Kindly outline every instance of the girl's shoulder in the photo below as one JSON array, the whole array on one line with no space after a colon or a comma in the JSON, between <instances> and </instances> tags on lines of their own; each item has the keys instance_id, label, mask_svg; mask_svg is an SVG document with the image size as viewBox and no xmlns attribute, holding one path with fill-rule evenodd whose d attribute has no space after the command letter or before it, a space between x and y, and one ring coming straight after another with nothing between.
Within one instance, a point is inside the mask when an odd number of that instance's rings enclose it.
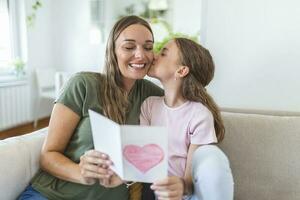
<instances>
[{"instance_id":1,"label":"girl's shoulder","mask_svg":"<svg viewBox=\"0 0 300 200\"><path fill-rule=\"evenodd\" d=\"M162 104L163 100L163 96L150 96L148 97L144 100L143 104L152 105Z\"/></svg>"},{"instance_id":2,"label":"girl's shoulder","mask_svg":"<svg viewBox=\"0 0 300 200\"><path fill-rule=\"evenodd\" d=\"M207 117L212 117L212 113L211 112L205 105L200 102L191 101L189 105L190 105L190 109L193 111L193 115L199 116L199 114L204 117L206 118Z\"/></svg>"}]
</instances>

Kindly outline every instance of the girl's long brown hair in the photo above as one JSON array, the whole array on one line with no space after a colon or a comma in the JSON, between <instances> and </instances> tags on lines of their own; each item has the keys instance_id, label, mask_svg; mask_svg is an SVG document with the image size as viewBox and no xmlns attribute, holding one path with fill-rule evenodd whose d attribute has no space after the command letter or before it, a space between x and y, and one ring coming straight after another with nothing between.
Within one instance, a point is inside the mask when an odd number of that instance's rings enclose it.
<instances>
[{"instance_id":1,"label":"girl's long brown hair","mask_svg":"<svg viewBox=\"0 0 300 200\"><path fill-rule=\"evenodd\" d=\"M183 80L182 88L181 88L183 96L186 99L192 101L200 102L210 110L214 118L214 126L218 142L222 141L224 137L225 131L224 125L221 116L220 111L217 105L213 99L208 93L205 88L210 82L213 78L215 69L214 63L211 55L209 51L200 45L189 39L183 38L175 38L174 40L176 44L180 51L180 57L181 64L189 68L189 72L187 76Z\"/></svg>"},{"instance_id":2,"label":"girl's long brown hair","mask_svg":"<svg viewBox=\"0 0 300 200\"><path fill-rule=\"evenodd\" d=\"M127 92L123 88L122 74L121 73L118 66L117 57L115 53L115 42L123 30L129 26L135 24L139 24L144 26L150 31L153 37L152 30L147 22L141 18L136 16L126 16L116 22L111 31L107 42L106 49L104 68L104 79L101 91L101 95L103 106L103 114L114 121L120 124L124 124L126 120L126 112L129 105L128 96Z\"/></svg>"}]
</instances>

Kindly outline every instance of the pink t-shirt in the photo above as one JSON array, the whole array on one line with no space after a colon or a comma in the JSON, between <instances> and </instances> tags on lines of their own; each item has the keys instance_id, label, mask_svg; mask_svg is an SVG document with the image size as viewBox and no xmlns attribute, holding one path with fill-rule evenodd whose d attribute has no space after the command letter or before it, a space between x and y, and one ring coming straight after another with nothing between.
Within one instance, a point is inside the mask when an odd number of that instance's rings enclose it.
<instances>
[{"instance_id":1,"label":"pink t-shirt","mask_svg":"<svg viewBox=\"0 0 300 200\"><path fill-rule=\"evenodd\" d=\"M198 102L188 101L176 108L171 108L166 105L164 101L164 97L156 97L148 97L143 103L141 108L140 123L141 125L160 126L166 126L168 129L168 162L169 168L168 170L169 176L173 176L184 177L189 144L195 144L202 145L217 142L214 126L214 120L210 111L202 104Z\"/></svg>"}]
</instances>

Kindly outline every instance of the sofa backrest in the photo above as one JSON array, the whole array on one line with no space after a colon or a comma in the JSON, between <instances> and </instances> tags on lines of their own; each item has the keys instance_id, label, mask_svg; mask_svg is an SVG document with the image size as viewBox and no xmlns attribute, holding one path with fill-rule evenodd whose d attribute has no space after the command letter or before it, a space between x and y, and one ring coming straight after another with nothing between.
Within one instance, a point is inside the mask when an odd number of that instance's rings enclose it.
<instances>
[{"instance_id":1,"label":"sofa backrest","mask_svg":"<svg viewBox=\"0 0 300 200\"><path fill-rule=\"evenodd\" d=\"M227 155L230 161L235 183L235 200L300 200L300 119L300 114L292 113L260 112L260 114L248 113L241 111L234 110L234 112L222 112L222 116L225 124L226 131L224 141L219 145Z\"/></svg>"},{"instance_id":2,"label":"sofa backrest","mask_svg":"<svg viewBox=\"0 0 300 200\"><path fill-rule=\"evenodd\" d=\"M228 111L221 113L224 121L226 130L225 139L220 145L229 158L235 182L235 200L296 200L300 199L300 161L299 157L300 149L300 115L294 114L276 113L263 113L257 114L246 111ZM28 184L31 178L37 171L39 166L38 161L40 152L45 136L48 133L46 128L27 135L15 137L0 141L0 199L11 200L16 199Z\"/></svg>"},{"instance_id":3,"label":"sofa backrest","mask_svg":"<svg viewBox=\"0 0 300 200\"><path fill-rule=\"evenodd\" d=\"M47 128L25 135L9 138L4 140L0 140L0 199L10 200L14 200L24 189L28 185L30 180L37 171L39 167L39 157L41 149L45 136L47 132Z\"/></svg>"}]
</instances>

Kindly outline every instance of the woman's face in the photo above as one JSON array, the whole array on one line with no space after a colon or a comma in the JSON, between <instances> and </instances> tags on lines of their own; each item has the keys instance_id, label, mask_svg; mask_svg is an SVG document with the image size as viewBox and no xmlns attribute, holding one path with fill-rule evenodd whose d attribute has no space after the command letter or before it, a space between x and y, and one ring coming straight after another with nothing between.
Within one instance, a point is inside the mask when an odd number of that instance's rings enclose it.
<instances>
[{"instance_id":1,"label":"woman's face","mask_svg":"<svg viewBox=\"0 0 300 200\"><path fill-rule=\"evenodd\" d=\"M153 38L151 33L145 26L138 24L133 24L124 29L119 36L115 42L115 51L117 58L118 65L123 78L130 80L142 79L146 74L149 68L152 63L154 55L152 50L153 48Z\"/></svg>"},{"instance_id":2,"label":"woman's face","mask_svg":"<svg viewBox=\"0 0 300 200\"><path fill-rule=\"evenodd\" d=\"M151 67L148 72L148 76L156 78L163 82L170 80L174 80L175 78L175 73L178 68L180 64L179 62L180 58L179 50L174 40L171 40L165 45L161 51L155 58Z\"/></svg>"}]
</instances>

